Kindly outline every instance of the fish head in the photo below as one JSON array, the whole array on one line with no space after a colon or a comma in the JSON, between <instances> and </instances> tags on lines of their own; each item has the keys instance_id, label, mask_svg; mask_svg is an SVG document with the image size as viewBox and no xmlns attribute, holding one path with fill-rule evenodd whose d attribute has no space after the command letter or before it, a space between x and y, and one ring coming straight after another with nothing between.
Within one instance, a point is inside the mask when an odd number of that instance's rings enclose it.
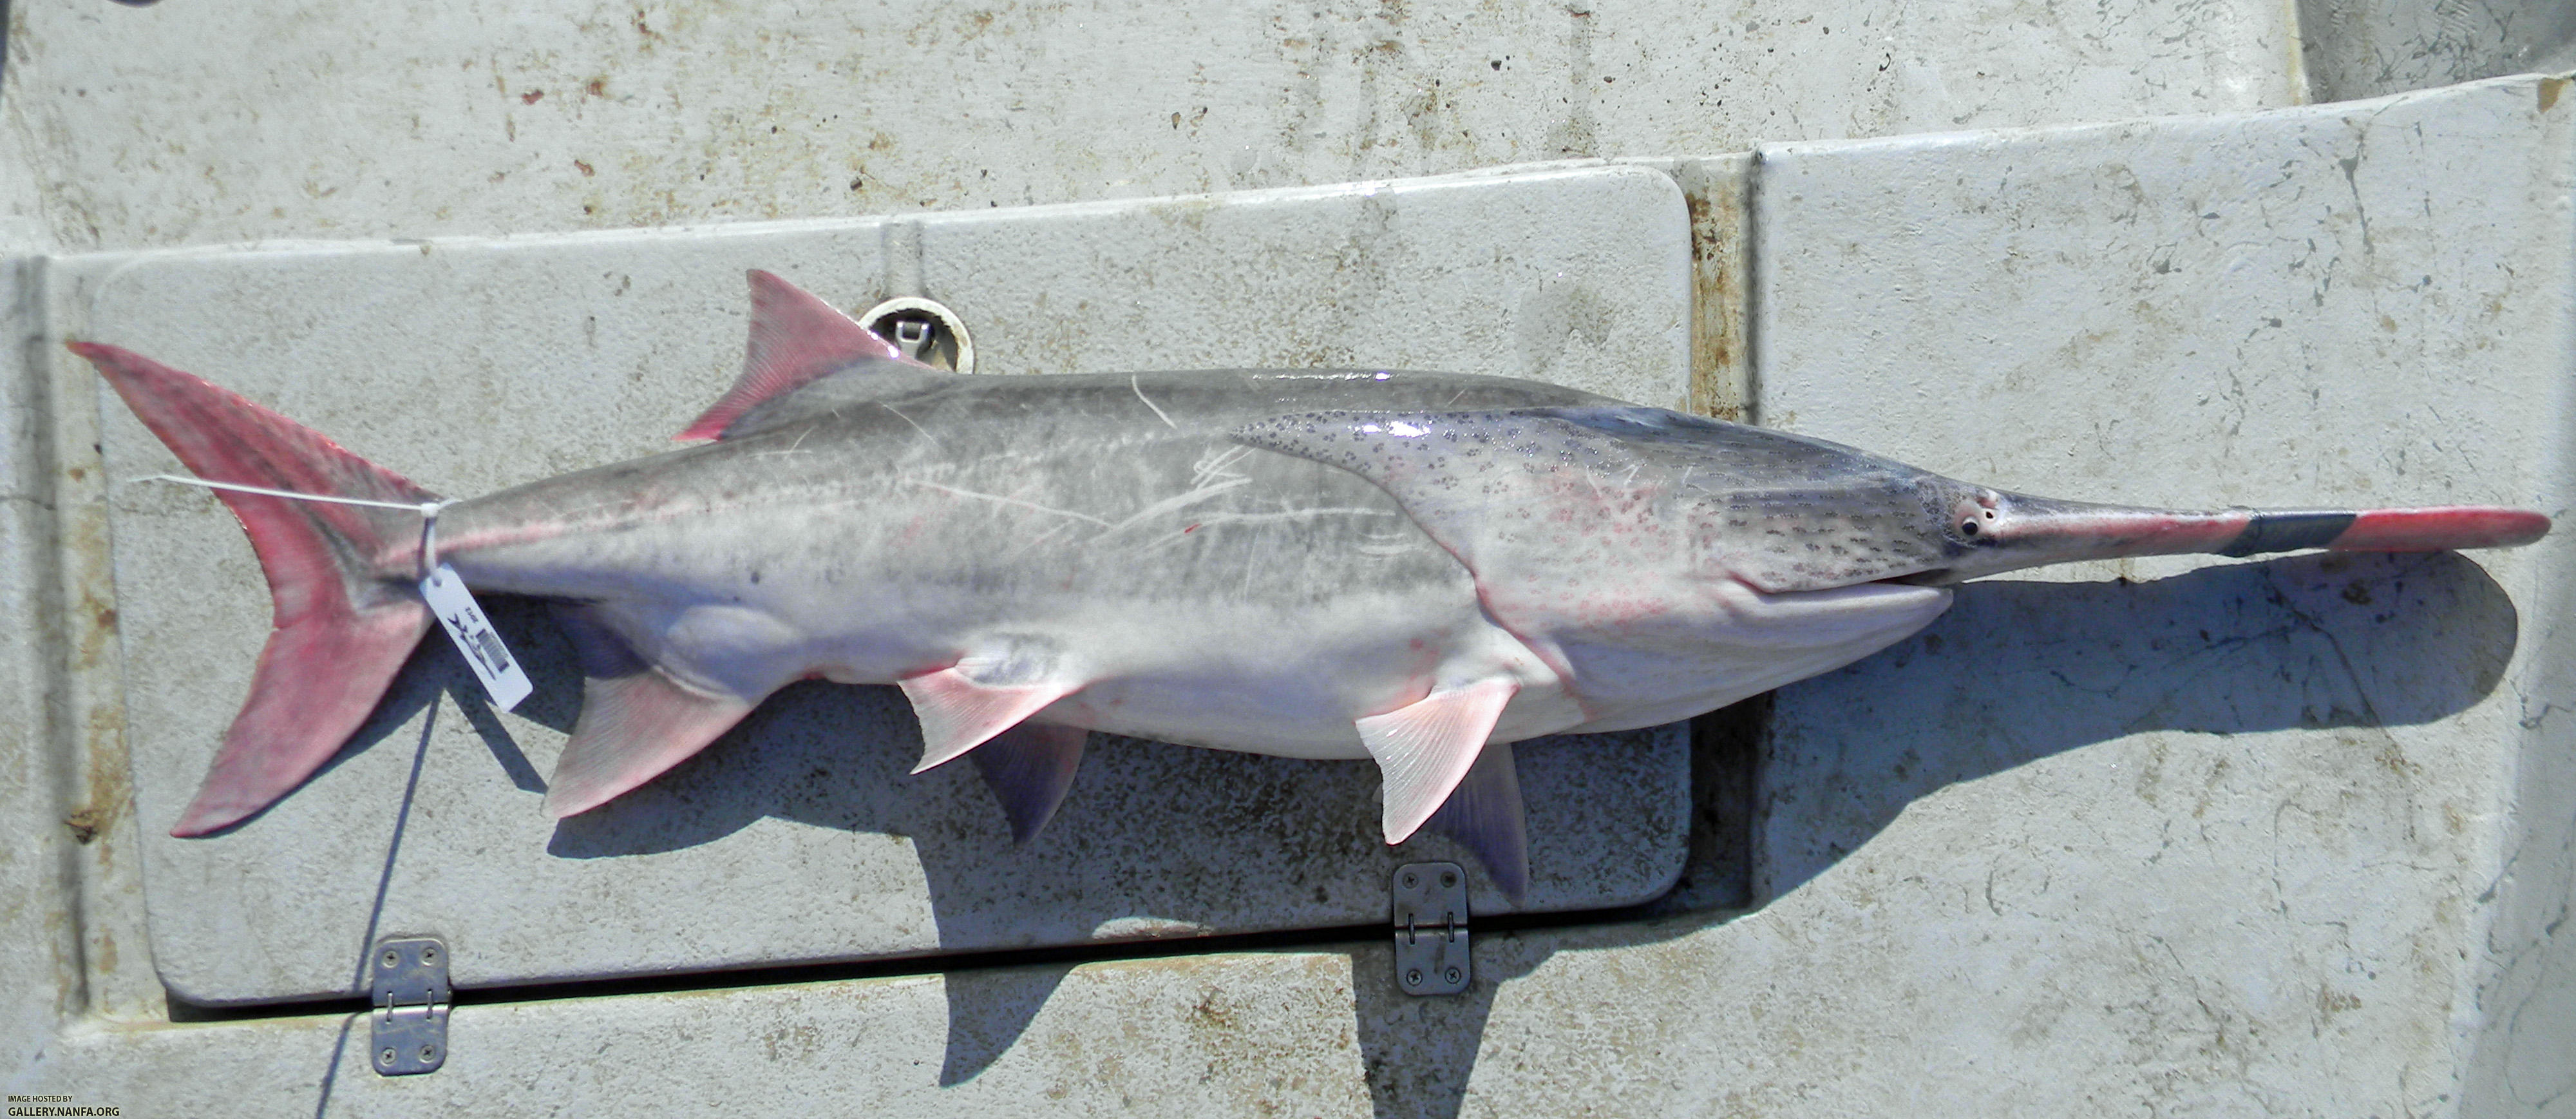
<instances>
[{"instance_id":1,"label":"fish head","mask_svg":"<svg viewBox=\"0 0 2576 1119\"><path fill-rule=\"evenodd\" d=\"M2021 569L2080 561L2144 555L2217 552L2246 531L2251 511L2200 513L2079 502L2018 493L1937 476L1925 476L1926 506L1938 519L1921 527L1928 545L1943 557L1937 565L1898 578L1907 583L1945 585Z\"/></svg>"}]
</instances>

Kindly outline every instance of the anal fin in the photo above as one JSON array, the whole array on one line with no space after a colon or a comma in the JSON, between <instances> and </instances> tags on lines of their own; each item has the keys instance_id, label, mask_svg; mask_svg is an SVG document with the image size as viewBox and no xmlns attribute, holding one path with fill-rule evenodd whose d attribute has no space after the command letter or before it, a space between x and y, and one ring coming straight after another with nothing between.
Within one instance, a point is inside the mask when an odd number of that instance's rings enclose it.
<instances>
[{"instance_id":1,"label":"anal fin","mask_svg":"<svg viewBox=\"0 0 2576 1119\"><path fill-rule=\"evenodd\" d=\"M1516 681L1499 677L1436 691L1417 702L1394 711L1355 721L1366 749L1380 763L1383 786L1382 829L1390 846L1408 838L1444 804L1477 760L1506 704L1520 688Z\"/></svg>"},{"instance_id":2,"label":"anal fin","mask_svg":"<svg viewBox=\"0 0 2576 1119\"><path fill-rule=\"evenodd\" d=\"M1011 826L1015 844L1025 845L1033 840L1058 810L1076 775L1089 732L1081 728L1023 722L993 737L969 754L1000 803Z\"/></svg>"},{"instance_id":3,"label":"anal fin","mask_svg":"<svg viewBox=\"0 0 2576 1119\"><path fill-rule=\"evenodd\" d=\"M705 747L749 713L755 702L731 696L707 694L680 686L657 668L647 665L585 607L558 609L557 617L572 638L586 675L582 710L549 782L546 805L557 819L586 811L647 782Z\"/></svg>"},{"instance_id":4,"label":"anal fin","mask_svg":"<svg viewBox=\"0 0 2576 1119\"><path fill-rule=\"evenodd\" d=\"M1528 872L1525 810L1517 777L1515 752L1511 743L1487 744L1444 804L1430 820L1428 827L1468 848L1484 864L1494 880L1515 903L1525 900Z\"/></svg>"}]
</instances>

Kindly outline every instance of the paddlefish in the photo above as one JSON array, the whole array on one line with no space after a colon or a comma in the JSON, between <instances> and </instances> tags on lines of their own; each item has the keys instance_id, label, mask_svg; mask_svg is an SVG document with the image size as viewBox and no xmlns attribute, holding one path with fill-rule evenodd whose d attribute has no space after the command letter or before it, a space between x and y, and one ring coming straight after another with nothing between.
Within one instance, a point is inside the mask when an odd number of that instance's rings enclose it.
<instances>
[{"instance_id":1,"label":"paddlefish","mask_svg":"<svg viewBox=\"0 0 2576 1119\"><path fill-rule=\"evenodd\" d=\"M1373 760L1383 774L1382 837L1399 844L1429 823L1459 838L1515 896L1528 877L1514 741L1670 723L1856 661L1920 630L1949 608L1957 582L2038 565L2153 554L2481 548L2528 544L2551 527L2540 513L2488 507L2279 512L2154 510L2048 499L1955 480L1849 447L1512 378L1376 369L967 376L918 363L829 304L756 270L745 371L679 438L695 445L442 504L429 542L419 512L223 490L271 583L275 625L202 786L171 832L200 837L249 820L323 767L369 715L433 620L419 586L432 563L449 565L473 590L543 599L570 638L584 676L582 708L544 794L555 817L584 813L708 747L776 689L805 678L899 687L919 717L922 769L974 759L1022 843L1044 826L1069 789L1090 731L1286 757ZM414 506L440 497L229 390L109 344L72 342L138 416L202 480Z\"/></svg>"}]
</instances>

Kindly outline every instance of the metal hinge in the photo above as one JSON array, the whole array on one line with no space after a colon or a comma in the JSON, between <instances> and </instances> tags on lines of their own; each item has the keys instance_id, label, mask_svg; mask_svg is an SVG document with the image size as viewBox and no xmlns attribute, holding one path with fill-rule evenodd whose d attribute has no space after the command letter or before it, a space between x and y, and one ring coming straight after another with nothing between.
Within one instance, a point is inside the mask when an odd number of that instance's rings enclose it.
<instances>
[{"instance_id":1,"label":"metal hinge","mask_svg":"<svg viewBox=\"0 0 2576 1119\"><path fill-rule=\"evenodd\" d=\"M447 1027L451 997L447 948L436 937L388 938L378 943L371 957L372 1043L374 1071L383 1076L429 1073L441 1068L447 1055Z\"/></svg>"},{"instance_id":2,"label":"metal hinge","mask_svg":"<svg viewBox=\"0 0 2576 1119\"><path fill-rule=\"evenodd\" d=\"M1394 873L1391 885L1396 977L1403 992L1419 996L1456 994L1465 991L1470 981L1467 892L1463 870L1453 862L1431 862L1402 865Z\"/></svg>"}]
</instances>

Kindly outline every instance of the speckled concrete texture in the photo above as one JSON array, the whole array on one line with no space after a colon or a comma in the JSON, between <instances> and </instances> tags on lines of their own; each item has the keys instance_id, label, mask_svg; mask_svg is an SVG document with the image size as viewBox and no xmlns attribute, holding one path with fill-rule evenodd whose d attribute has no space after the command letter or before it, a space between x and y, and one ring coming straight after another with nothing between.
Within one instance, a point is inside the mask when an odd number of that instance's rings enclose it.
<instances>
[{"instance_id":1,"label":"speckled concrete texture","mask_svg":"<svg viewBox=\"0 0 2576 1119\"><path fill-rule=\"evenodd\" d=\"M1353 339L1385 334L1435 365L1506 371L1583 365L1580 301L1478 291L1455 319L1367 301L1467 258L1339 189L1330 261L1209 271L1230 288L1107 298L1089 290L1154 260L1266 234L1215 198L995 218L1106 223L1043 254L919 213L1305 184L1602 154L1679 185L1639 194L1691 226L1687 319L1669 328L1674 398L2050 496L2183 504L2504 501L2567 517L2576 488L2576 85L2531 77L2350 104L2243 113L2469 78L2551 50L2547 2L1548 8L1509 12L1442 4L1266 10L1240 24L1194 7L405 9L14 4L0 115L0 248L84 252L313 238L428 238L267 248L337 262L237 287L234 256L53 257L14 331L83 335L101 310L144 333L176 304L247 300L265 325L206 312L156 345L438 486L466 490L650 450L731 373L744 265L774 266L849 304L916 282L996 323L990 353L1023 371L1156 364L1223 345L1248 294L1296 329L1251 334L1277 360L1357 360ZM2576 1115L2576 536L2509 553L2101 564L1969 586L1951 616L1887 654L1773 697L1752 836L1757 908L1477 936L1475 986L1458 999L1402 997L1384 943L460 1007L449 1066L430 1078L374 1077L361 1015L171 1023L146 938L141 868L157 808L127 791L125 659L142 631L118 610L101 445L131 455L144 437L39 336L4 398L50 408L52 503L13 500L0 591L65 625L47 680L20 667L0 731L1 1021L9 1092L57 1091L132 1114L815 1114ZM364 886L386 876L389 812L424 759L389 898L500 848L597 869L553 834L486 831L441 788L524 801L559 726L479 716L436 652L413 667L410 719L324 777L379 797L367 827L261 873ZM227 591L162 608L208 615L171 679L198 690L245 666L264 614L236 534L202 496L123 487L113 510L139 533L193 523ZM842 787L797 786L819 743L787 736L754 760L789 765L733 816L683 773L658 809L742 824L712 841L855 846ZM480 305L518 343L362 345L335 324L372 315L381 335L462 335L434 292L499 281L489 262L579 244L564 266ZM456 375L467 442L399 435ZM1085 280L976 292L980 254ZM481 238L763 217L823 219L755 229ZM537 375L590 414L524 414L502 390ZM868 836L931 883L936 829ZM372 301L327 277L360 266L416 285ZM959 778L944 812L999 833L972 782ZM41 538L61 563L32 593L19 558ZM138 773L194 781L137 732ZM654 919L640 900L604 920L612 939ZM1092 809L1134 814L1161 793L1138 786ZM511 636L542 649L544 624L511 615ZM333 959L365 935L336 912ZM1140 887L1076 882L1095 901Z\"/></svg>"},{"instance_id":2,"label":"speckled concrete texture","mask_svg":"<svg viewBox=\"0 0 2576 1119\"><path fill-rule=\"evenodd\" d=\"M2519 73L2565 71L2576 67L2576 8L2558 0L2299 0L2297 7L2303 61L2312 101L2359 99Z\"/></svg>"},{"instance_id":3,"label":"speckled concrete texture","mask_svg":"<svg viewBox=\"0 0 2576 1119\"><path fill-rule=\"evenodd\" d=\"M2564 752L2564 734L2532 735L2559 615L2545 613L2570 573L2565 533L2534 549L2454 555L2100 564L1968 585L1949 617L1876 659L1777 696L1756 874L1778 913L1874 938L1893 960L1864 1017L1903 1018L1943 1003L1942 1046L1981 1068L2089 1068L2089 1075L2021 1088L2033 1103L2088 1081L2131 1108L2162 1101L2245 1113L2414 1114L2456 1103L2479 1019L2490 943L2513 812L2568 808L2514 803L2516 768ZM1766 419L1795 430L1882 449L1954 475L2052 496L2173 506L2499 503L2565 514L2576 279L2568 207L2576 112L2553 81L2520 79L2267 116L1771 149L1760 152L1757 356Z\"/></svg>"},{"instance_id":4,"label":"speckled concrete texture","mask_svg":"<svg viewBox=\"0 0 2576 1119\"><path fill-rule=\"evenodd\" d=\"M1744 150L1758 139L1834 137L2283 106L2301 98L2290 6L2273 0L2131 1L2039 9L2008 0L1918 6L1893 0L1505 6L1466 0L1233 4L620 3L166 4L136 8L51 0L12 5L10 86L0 112L33 140L45 221L65 248L110 249L279 238L451 236L1020 205L1344 182L1567 157L1692 155Z\"/></svg>"}]
</instances>

